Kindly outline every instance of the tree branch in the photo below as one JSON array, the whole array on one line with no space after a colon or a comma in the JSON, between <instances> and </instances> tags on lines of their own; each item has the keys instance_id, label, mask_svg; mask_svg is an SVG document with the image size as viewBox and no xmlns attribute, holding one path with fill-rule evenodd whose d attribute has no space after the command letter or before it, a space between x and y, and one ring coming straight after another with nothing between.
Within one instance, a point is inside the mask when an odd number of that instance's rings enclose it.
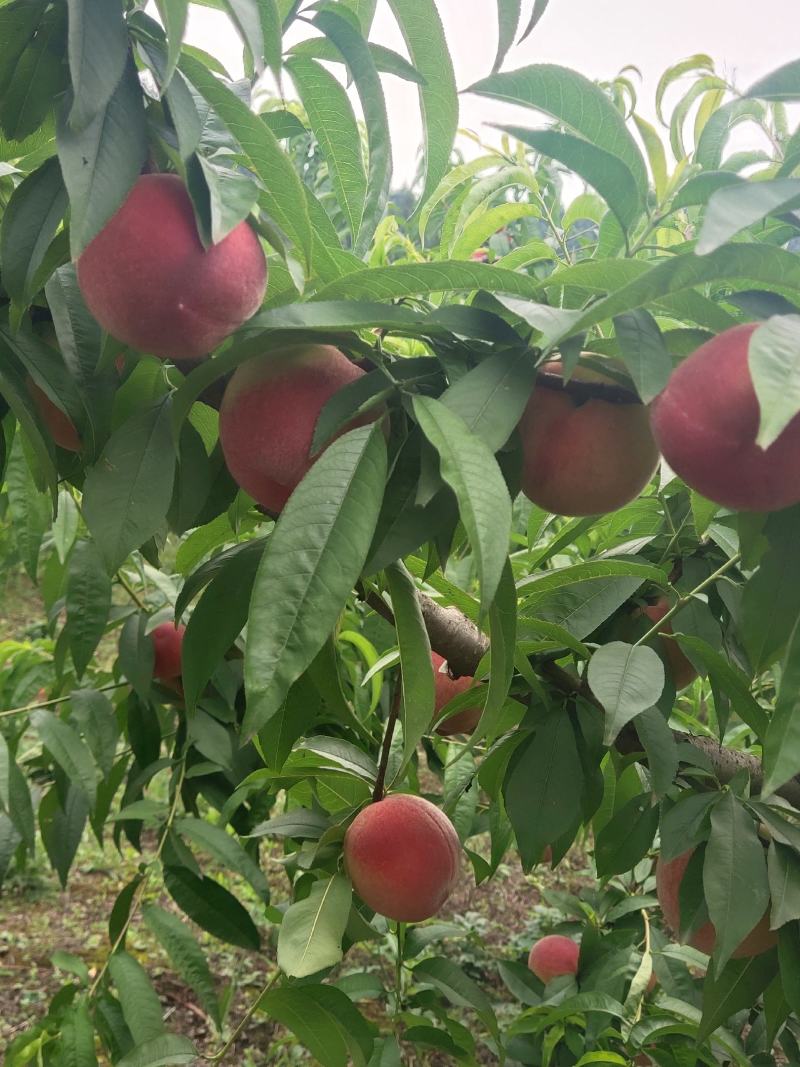
<instances>
[{"instance_id":1,"label":"tree branch","mask_svg":"<svg viewBox=\"0 0 800 1067\"><path fill-rule=\"evenodd\" d=\"M489 640L470 620L454 607L444 607L425 594L419 593L420 605L432 648L447 661L454 676L474 675L480 661L489 647ZM706 756L719 782L727 784L744 768L749 774L753 792L760 793L763 783L762 762L755 756L723 746L713 739L672 730L676 744L689 746ZM602 711L602 707L584 681L551 661L536 666L537 673L562 692L582 697ZM624 755L645 751L633 724L629 723L620 733L614 747ZM777 792L800 810L800 778L794 778ZM392 611L377 593L370 592L365 601L389 622L394 623Z\"/></svg>"}]
</instances>

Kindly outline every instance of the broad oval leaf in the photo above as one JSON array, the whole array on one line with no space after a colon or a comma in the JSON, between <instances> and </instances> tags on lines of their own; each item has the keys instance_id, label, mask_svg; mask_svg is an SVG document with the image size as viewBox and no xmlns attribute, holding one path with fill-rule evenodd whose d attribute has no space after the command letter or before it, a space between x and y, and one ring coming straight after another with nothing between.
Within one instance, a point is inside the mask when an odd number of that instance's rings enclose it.
<instances>
[{"instance_id":1,"label":"broad oval leaf","mask_svg":"<svg viewBox=\"0 0 800 1067\"><path fill-rule=\"evenodd\" d=\"M603 646L595 652L589 663L587 677L592 691L606 711L604 744L611 745L622 727L635 716L656 704L664 687L665 676L663 663L655 651L647 646L634 646L623 642L615 641Z\"/></svg>"},{"instance_id":2,"label":"broad oval leaf","mask_svg":"<svg viewBox=\"0 0 800 1067\"><path fill-rule=\"evenodd\" d=\"M337 874L329 879L315 882L308 897L291 905L285 913L279 930L277 954L279 967L290 977L297 978L306 977L339 963L343 956L342 941L350 914L352 889L347 878Z\"/></svg>"}]
</instances>

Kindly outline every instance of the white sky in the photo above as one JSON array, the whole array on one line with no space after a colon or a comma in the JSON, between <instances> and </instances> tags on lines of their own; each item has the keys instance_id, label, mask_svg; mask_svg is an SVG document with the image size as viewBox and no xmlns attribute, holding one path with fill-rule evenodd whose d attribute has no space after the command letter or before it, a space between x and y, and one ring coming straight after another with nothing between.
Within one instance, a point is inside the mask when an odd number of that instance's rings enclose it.
<instances>
[{"instance_id":1,"label":"white sky","mask_svg":"<svg viewBox=\"0 0 800 1067\"><path fill-rule=\"evenodd\" d=\"M552 62L571 67L593 79L612 79L625 64L635 63L643 73L638 111L651 121L655 121L653 99L658 78L665 68L694 53L703 52L713 56L718 71L744 89L757 78L788 61L800 57L800 0L590 0L550 0L549 8L531 36L519 47L512 48L503 66L507 70L538 62ZM463 89L490 73L496 49L496 0L437 0L455 66L458 88ZM394 187L412 178L421 135L416 87L393 76L382 77L389 110L395 169ZM192 4L187 40L217 55L234 75L241 74L241 44L225 15ZM483 125L488 121L541 125L534 113L467 94L461 96L461 125L494 144L499 134ZM386 0L380 0L371 39L407 54ZM741 129L732 143L736 148L761 146L751 132ZM522 25L526 24L533 0L524 0ZM467 158L479 151L468 142L461 144ZM667 100L681 94L677 86Z\"/></svg>"}]
</instances>

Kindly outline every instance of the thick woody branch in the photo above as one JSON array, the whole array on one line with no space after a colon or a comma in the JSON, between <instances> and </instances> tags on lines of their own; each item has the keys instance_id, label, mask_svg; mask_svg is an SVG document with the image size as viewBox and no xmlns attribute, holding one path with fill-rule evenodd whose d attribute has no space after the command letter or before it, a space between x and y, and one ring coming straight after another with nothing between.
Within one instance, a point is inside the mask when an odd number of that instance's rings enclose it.
<instances>
[{"instance_id":1,"label":"thick woody branch","mask_svg":"<svg viewBox=\"0 0 800 1067\"><path fill-rule=\"evenodd\" d=\"M432 648L446 659L454 676L472 675L489 646L488 638L456 608L443 606L424 594L419 594L420 606ZM753 794L760 793L763 782L762 761L749 754L724 747L711 738L696 736L680 731L672 731L677 744L690 746L705 756L719 781L726 785L743 769L749 773ZM536 668L542 677L564 693L582 697L602 710L601 706L584 681L552 662L546 662ZM631 722L620 733L615 743L616 750L625 755L645 751ZM800 779L794 778L779 790L779 794L800 809ZM372 593L366 598L369 605L390 622L394 621L390 608L377 594Z\"/></svg>"}]
</instances>

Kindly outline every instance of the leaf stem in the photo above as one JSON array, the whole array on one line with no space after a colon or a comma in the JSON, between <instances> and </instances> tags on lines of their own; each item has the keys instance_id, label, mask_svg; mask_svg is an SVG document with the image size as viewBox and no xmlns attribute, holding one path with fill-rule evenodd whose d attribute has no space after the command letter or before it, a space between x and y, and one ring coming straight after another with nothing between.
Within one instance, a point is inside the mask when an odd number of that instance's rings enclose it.
<instances>
[{"instance_id":1,"label":"leaf stem","mask_svg":"<svg viewBox=\"0 0 800 1067\"><path fill-rule=\"evenodd\" d=\"M385 781L395 726L398 718L402 693L402 677L397 682L383 739L378 772L372 796L373 803L383 799Z\"/></svg>"},{"instance_id":2,"label":"leaf stem","mask_svg":"<svg viewBox=\"0 0 800 1067\"><path fill-rule=\"evenodd\" d=\"M140 905L151 874L163 851L167 837L176 818L183 784L185 778L187 749L183 751L180 761L180 766L169 812L163 827L156 850L149 862L135 891L127 918L101 968L94 980L89 991L89 999L94 997L107 970L110 960L121 946Z\"/></svg>"},{"instance_id":3,"label":"leaf stem","mask_svg":"<svg viewBox=\"0 0 800 1067\"><path fill-rule=\"evenodd\" d=\"M69 695L49 699L42 701L38 701L6 710L0 711L0 718L4 718L26 713L41 708L48 707L62 703L70 699ZM112 683L97 689L96 692L104 692L113 690L127 686L127 682Z\"/></svg>"},{"instance_id":4,"label":"leaf stem","mask_svg":"<svg viewBox=\"0 0 800 1067\"><path fill-rule=\"evenodd\" d=\"M263 998L270 990L280 975L280 970L275 970L264 987L253 1001L223 1046L215 1052L209 1055L204 1055L203 1059L213 1063L219 1062L227 1053L238 1038L245 1027L257 1010Z\"/></svg>"},{"instance_id":5,"label":"leaf stem","mask_svg":"<svg viewBox=\"0 0 800 1067\"><path fill-rule=\"evenodd\" d=\"M742 556L738 552L719 568L700 583L686 595L679 597L675 604L640 638L634 643L634 647L644 644L648 640L662 631L665 623L675 615L698 594L703 591L740 562Z\"/></svg>"}]
</instances>

